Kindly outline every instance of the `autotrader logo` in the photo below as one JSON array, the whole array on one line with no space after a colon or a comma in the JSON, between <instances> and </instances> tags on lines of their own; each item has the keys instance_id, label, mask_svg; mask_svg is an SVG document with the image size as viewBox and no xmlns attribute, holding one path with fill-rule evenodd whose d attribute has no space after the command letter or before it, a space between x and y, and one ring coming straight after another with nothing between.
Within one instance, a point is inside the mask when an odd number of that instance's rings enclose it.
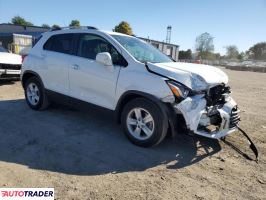
<instances>
[{"instance_id":1,"label":"autotrader logo","mask_svg":"<svg viewBox=\"0 0 266 200\"><path fill-rule=\"evenodd\" d=\"M54 200L54 188L0 188L0 194L1 200L36 200L34 199L43 200Z\"/></svg>"}]
</instances>

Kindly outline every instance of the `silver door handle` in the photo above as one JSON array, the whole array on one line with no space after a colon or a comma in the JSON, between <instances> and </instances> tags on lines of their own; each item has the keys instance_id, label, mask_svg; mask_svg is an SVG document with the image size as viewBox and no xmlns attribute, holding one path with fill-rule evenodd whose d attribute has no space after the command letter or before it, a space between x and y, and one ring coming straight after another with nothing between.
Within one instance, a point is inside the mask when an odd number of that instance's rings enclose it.
<instances>
[{"instance_id":1,"label":"silver door handle","mask_svg":"<svg viewBox=\"0 0 266 200\"><path fill-rule=\"evenodd\" d=\"M74 70L78 70L79 69L79 65L75 64L73 64L72 67Z\"/></svg>"}]
</instances>

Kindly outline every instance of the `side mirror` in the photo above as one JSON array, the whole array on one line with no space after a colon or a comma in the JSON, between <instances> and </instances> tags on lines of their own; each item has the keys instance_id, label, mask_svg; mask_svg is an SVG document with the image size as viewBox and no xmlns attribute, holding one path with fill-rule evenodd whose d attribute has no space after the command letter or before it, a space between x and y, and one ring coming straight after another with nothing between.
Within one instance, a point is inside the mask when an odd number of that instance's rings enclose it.
<instances>
[{"instance_id":1,"label":"side mirror","mask_svg":"<svg viewBox=\"0 0 266 200\"><path fill-rule=\"evenodd\" d=\"M96 60L97 62L102 64L106 66L113 66L112 59L110 53L106 52L101 52L103 53L98 53L96 56Z\"/></svg>"}]
</instances>

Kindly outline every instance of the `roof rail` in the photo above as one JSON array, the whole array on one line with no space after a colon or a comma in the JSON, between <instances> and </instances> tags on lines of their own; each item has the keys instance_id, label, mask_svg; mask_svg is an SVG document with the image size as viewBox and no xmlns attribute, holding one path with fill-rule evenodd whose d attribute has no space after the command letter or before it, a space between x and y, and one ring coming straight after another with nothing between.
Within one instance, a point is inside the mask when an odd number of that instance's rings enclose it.
<instances>
[{"instance_id":1,"label":"roof rail","mask_svg":"<svg viewBox=\"0 0 266 200\"><path fill-rule=\"evenodd\" d=\"M49 31L65 30L72 29L88 29L99 30L95 27L91 26L70 26L66 27L59 27L53 28Z\"/></svg>"}]
</instances>

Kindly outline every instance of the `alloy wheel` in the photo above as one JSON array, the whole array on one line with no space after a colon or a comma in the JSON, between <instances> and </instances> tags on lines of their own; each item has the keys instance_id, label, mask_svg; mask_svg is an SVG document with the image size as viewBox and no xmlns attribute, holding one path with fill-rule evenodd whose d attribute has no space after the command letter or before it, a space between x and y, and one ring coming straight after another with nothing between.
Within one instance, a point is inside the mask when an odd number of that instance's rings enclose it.
<instances>
[{"instance_id":1,"label":"alloy wheel","mask_svg":"<svg viewBox=\"0 0 266 200\"><path fill-rule=\"evenodd\" d=\"M155 122L151 114L146 110L138 107L133 109L128 113L126 123L127 123L127 127L131 135L137 139L141 140L145 140L151 137L154 131Z\"/></svg>"},{"instance_id":2,"label":"alloy wheel","mask_svg":"<svg viewBox=\"0 0 266 200\"><path fill-rule=\"evenodd\" d=\"M27 87L27 91L26 91L28 102L29 100L30 104L34 106L38 104L40 100L40 91L38 87L35 83L30 83Z\"/></svg>"}]
</instances>

